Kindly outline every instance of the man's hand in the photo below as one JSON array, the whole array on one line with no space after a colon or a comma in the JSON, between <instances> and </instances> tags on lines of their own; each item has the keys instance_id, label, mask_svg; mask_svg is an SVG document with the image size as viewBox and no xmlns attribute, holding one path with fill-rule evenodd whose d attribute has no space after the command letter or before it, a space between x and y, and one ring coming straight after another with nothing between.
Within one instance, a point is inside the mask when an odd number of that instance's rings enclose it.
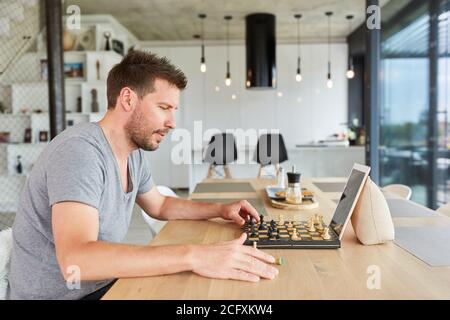
<instances>
[{"instance_id":1,"label":"man's hand","mask_svg":"<svg viewBox=\"0 0 450 320\"><path fill-rule=\"evenodd\" d=\"M228 204L223 204L221 211L221 217L226 220L231 220L240 226L241 226L248 220L253 218L257 221L259 221L259 216L256 210L249 202L245 200L240 200L242 201L235 202Z\"/></svg>"},{"instance_id":2,"label":"man's hand","mask_svg":"<svg viewBox=\"0 0 450 320\"><path fill-rule=\"evenodd\" d=\"M193 247L192 254L192 271L197 274L208 278L229 279L256 282L261 278L274 279L279 270L269 264L276 262L274 257L252 247L243 245L246 239L246 235L244 232L240 237L234 240L213 245L202 245Z\"/></svg>"}]
</instances>

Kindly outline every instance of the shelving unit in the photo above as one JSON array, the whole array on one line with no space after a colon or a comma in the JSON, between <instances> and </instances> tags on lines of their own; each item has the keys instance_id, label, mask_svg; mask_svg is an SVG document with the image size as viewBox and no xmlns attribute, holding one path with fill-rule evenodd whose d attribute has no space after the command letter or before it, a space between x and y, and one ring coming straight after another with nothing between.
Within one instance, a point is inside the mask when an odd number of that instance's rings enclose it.
<instances>
[{"instance_id":1,"label":"shelving unit","mask_svg":"<svg viewBox=\"0 0 450 320\"><path fill-rule=\"evenodd\" d=\"M44 36L40 34L36 45L37 51L24 53L15 63L27 70L26 74L5 74L2 80L3 88L6 92L8 113L0 113L0 131L10 132L9 143L0 143L0 184L8 187L8 193L0 192L0 212L14 212L17 205L19 194L29 172L48 142L40 141L39 136L41 131L47 131L49 138L48 85L46 80L42 78L42 61L46 59L46 48ZM109 70L124 57L115 51L104 51L105 43L104 32L109 32L112 38L123 42L125 54L129 47L138 44L137 39L111 16L98 15L90 16L85 15L83 19L83 29L77 32L92 30L95 36L95 43L92 51L64 51L64 63L74 63L82 65L83 73L81 77L72 78L66 74L65 84L66 127L80 123L99 121L107 110L106 81ZM97 92L98 112L92 112L92 92L95 88ZM25 132L27 128L31 128L31 143L24 143ZM16 172L17 156L21 155L22 175Z\"/></svg>"}]
</instances>

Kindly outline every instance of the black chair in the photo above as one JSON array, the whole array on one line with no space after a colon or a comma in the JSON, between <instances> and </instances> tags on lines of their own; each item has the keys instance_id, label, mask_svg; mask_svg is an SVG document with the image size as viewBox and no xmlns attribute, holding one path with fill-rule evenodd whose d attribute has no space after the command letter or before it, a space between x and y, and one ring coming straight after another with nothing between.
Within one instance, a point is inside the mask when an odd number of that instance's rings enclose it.
<instances>
[{"instance_id":1,"label":"black chair","mask_svg":"<svg viewBox=\"0 0 450 320\"><path fill-rule=\"evenodd\" d=\"M214 178L215 176L217 166L223 166L224 173L226 178L232 178L228 165L236 160L237 160L237 149L234 135L230 133L223 133L212 136L205 153L204 160L207 163L211 163L208 172L208 178Z\"/></svg>"},{"instance_id":2,"label":"black chair","mask_svg":"<svg viewBox=\"0 0 450 320\"><path fill-rule=\"evenodd\" d=\"M280 170L279 164L287 160L288 160L288 156L283 137L281 134L262 134L258 140L254 159L260 166L258 174L258 178L260 178L262 173L262 168L269 165L274 165L278 174L279 168Z\"/></svg>"}]
</instances>

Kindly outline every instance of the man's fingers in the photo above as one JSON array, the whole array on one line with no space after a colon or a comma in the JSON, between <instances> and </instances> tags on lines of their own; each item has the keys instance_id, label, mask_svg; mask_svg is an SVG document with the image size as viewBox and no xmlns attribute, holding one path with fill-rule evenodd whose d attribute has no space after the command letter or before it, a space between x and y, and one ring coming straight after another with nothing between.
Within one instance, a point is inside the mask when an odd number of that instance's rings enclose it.
<instances>
[{"instance_id":1,"label":"man's fingers","mask_svg":"<svg viewBox=\"0 0 450 320\"><path fill-rule=\"evenodd\" d=\"M249 214L253 217L258 221L259 221L259 217L258 213L254 207L247 201L245 200L243 200L240 202L241 206L241 210L243 210Z\"/></svg>"},{"instance_id":2,"label":"man's fingers","mask_svg":"<svg viewBox=\"0 0 450 320\"><path fill-rule=\"evenodd\" d=\"M236 242L238 244L243 245L243 244L247 238L247 234L246 233L242 233L239 237L231 241L232 242Z\"/></svg>"},{"instance_id":3,"label":"man's fingers","mask_svg":"<svg viewBox=\"0 0 450 320\"><path fill-rule=\"evenodd\" d=\"M267 263L275 263L275 261L276 259L272 256L262 251L249 246L243 246L243 252L253 257L263 261Z\"/></svg>"},{"instance_id":4,"label":"man's fingers","mask_svg":"<svg viewBox=\"0 0 450 320\"><path fill-rule=\"evenodd\" d=\"M260 277L254 274L246 272L242 270L237 269L233 269L231 272L230 277L231 279L245 281L254 282L258 282L260 279Z\"/></svg>"},{"instance_id":5,"label":"man's fingers","mask_svg":"<svg viewBox=\"0 0 450 320\"><path fill-rule=\"evenodd\" d=\"M237 259L237 268L238 268L246 272L251 273L263 278L270 279L274 279L277 274L278 274L278 270L274 267L263 262L258 259L248 255L242 255L241 259Z\"/></svg>"}]
</instances>

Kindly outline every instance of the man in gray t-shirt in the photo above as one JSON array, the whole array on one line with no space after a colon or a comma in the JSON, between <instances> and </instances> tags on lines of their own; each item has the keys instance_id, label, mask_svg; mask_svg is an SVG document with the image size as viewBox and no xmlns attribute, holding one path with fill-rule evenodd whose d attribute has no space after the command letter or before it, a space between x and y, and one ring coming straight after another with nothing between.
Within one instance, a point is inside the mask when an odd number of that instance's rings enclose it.
<instances>
[{"instance_id":1,"label":"man in gray t-shirt","mask_svg":"<svg viewBox=\"0 0 450 320\"><path fill-rule=\"evenodd\" d=\"M256 249L244 246L245 234L230 242L211 245L139 246L120 244L127 232L134 203L138 203L147 214L160 220L224 218L242 225L247 218L259 219L256 210L246 201L224 204L201 203L162 196L154 186L149 168L142 150L154 151L169 130L175 127L174 112L178 108L180 90L184 89L187 81L183 73L164 58L140 51L133 51L109 72L107 83L108 110L101 122L81 124L66 130L52 140L37 160L23 190L13 229L13 247L11 265L9 299L79 299L93 296L109 287L115 278L159 275L187 271L206 277L258 281L261 277L273 279L278 271L269 264L274 262L274 258Z\"/></svg>"}]
</instances>

